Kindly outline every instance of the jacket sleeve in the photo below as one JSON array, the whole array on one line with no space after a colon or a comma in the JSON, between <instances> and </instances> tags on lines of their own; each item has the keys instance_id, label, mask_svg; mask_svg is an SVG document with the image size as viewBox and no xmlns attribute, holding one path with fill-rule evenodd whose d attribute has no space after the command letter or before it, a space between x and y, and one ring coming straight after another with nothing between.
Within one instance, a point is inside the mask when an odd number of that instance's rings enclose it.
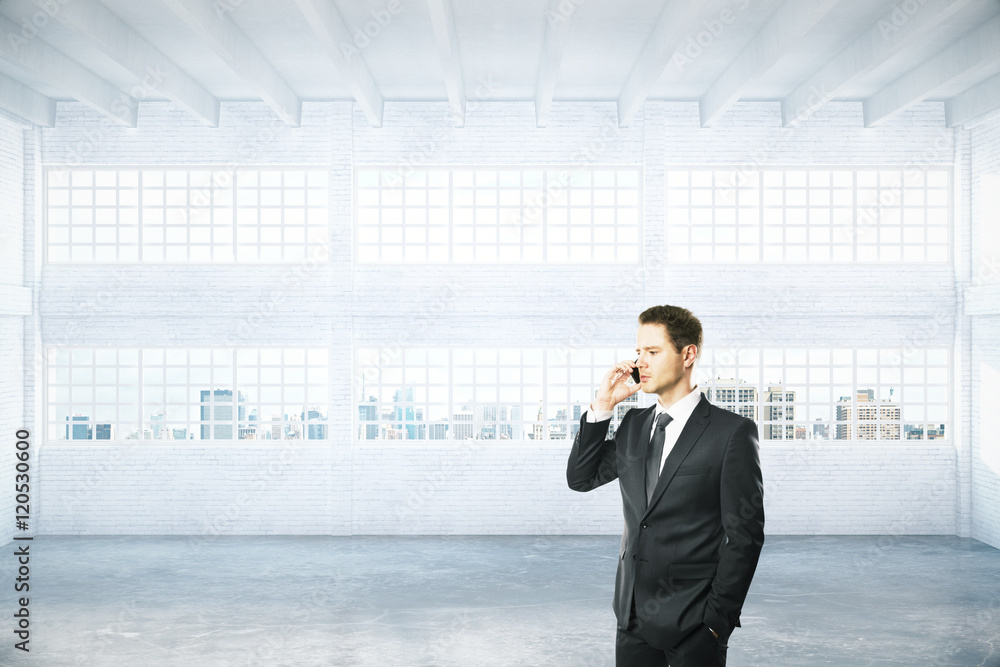
<instances>
[{"instance_id":1,"label":"jacket sleeve","mask_svg":"<svg viewBox=\"0 0 1000 667\"><path fill-rule=\"evenodd\" d=\"M580 427L576 436L569 456L567 468L567 482L570 489L583 492L592 490L618 478L616 439L623 432L633 410L630 409L623 418L614 438L606 439L611 419L595 422L588 422L586 411L581 417Z\"/></svg>"},{"instance_id":2,"label":"jacket sleeve","mask_svg":"<svg viewBox=\"0 0 1000 667\"><path fill-rule=\"evenodd\" d=\"M720 488L721 516L724 531L728 540L721 550L721 556L706 606L704 622L725 638L739 625L739 616L755 571L764 541L763 485L759 457L758 429L754 422L747 418L734 431L727 445L722 463Z\"/></svg>"}]
</instances>

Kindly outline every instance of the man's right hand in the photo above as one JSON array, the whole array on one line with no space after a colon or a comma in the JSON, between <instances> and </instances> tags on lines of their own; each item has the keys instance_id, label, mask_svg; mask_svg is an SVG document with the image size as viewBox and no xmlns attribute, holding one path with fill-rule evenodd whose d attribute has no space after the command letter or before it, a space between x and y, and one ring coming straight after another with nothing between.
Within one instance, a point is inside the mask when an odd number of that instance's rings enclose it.
<instances>
[{"instance_id":1,"label":"man's right hand","mask_svg":"<svg viewBox=\"0 0 1000 667\"><path fill-rule=\"evenodd\" d=\"M595 399L592 404L592 408L596 411L612 411L617 404L641 390L641 383L636 383L631 387L625 384L630 377L632 370L636 365L634 361L626 359L620 362L610 369L603 378Z\"/></svg>"}]
</instances>

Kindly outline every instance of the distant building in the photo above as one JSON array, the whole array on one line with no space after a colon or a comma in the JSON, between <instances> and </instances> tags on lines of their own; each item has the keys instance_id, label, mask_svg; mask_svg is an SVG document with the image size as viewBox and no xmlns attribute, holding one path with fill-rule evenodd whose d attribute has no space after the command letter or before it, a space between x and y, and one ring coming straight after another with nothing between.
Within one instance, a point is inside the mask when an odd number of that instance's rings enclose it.
<instances>
[{"instance_id":1,"label":"distant building","mask_svg":"<svg viewBox=\"0 0 1000 667\"><path fill-rule=\"evenodd\" d=\"M925 429L923 424L914 425L908 424L903 426L904 434L904 439L915 440L924 439ZM929 428L933 425L928 424L926 431L926 439L931 440L943 439L945 434L945 424L940 424L934 428Z\"/></svg>"},{"instance_id":2,"label":"distant building","mask_svg":"<svg viewBox=\"0 0 1000 667\"><path fill-rule=\"evenodd\" d=\"M490 440L499 439L501 434L500 426L508 421L508 406L504 404L489 404L478 406L480 417L478 439Z\"/></svg>"},{"instance_id":3,"label":"distant building","mask_svg":"<svg viewBox=\"0 0 1000 667\"><path fill-rule=\"evenodd\" d=\"M901 440L900 421L901 410L898 404L885 400L875 400L873 389L856 391L857 414L855 418L851 397L840 397L836 407L836 439L841 440ZM857 429L852 436L852 426Z\"/></svg>"},{"instance_id":4,"label":"distant building","mask_svg":"<svg viewBox=\"0 0 1000 667\"><path fill-rule=\"evenodd\" d=\"M65 438L68 440L87 440L91 439L91 431L89 423L89 416L78 414L66 417L66 427Z\"/></svg>"},{"instance_id":5,"label":"distant building","mask_svg":"<svg viewBox=\"0 0 1000 667\"><path fill-rule=\"evenodd\" d=\"M302 421L306 423L306 435L309 440L323 440L327 438L328 428L326 421L325 415L315 410L308 410L301 415Z\"/></svg>"},{"instance_id":6,"label":"distant building","mask_svg":"<svg viewBox=\"0 0 1000 667\"><path fill-rule=\"evenodd\" d=\"M543 400L540 400L536 421L533 425L532 434L532 439L537 440L541 440L545 438L544 425L544 415Z\"/></svg>"},{"instance_id":7,"label":"distant building","mask_svg":"<svg viewBox=\"0 0 1000 667\"><path fill-rule=\"evenodd\" d=\"M567 439L567 411L564 407L556 411L556 416L550 420L549 427L549 438L555 440L563 440Z\"/></svg>"},{"instance_id":8,"label":"distant building","mask_svg":"<svg viewBox=\"0 0 1000 667\"><path fill-rule=\"evenodd\" d=\"M364 403L359 406L359 439L372 440L379 438L378 409L377 401L374 396L370 396L368 402Z\"/></svg>"},{"instance_id":9,"label":"distant building","mask_svg":"<svg viewBox=\"0 0 1000 667\"><path fill-rule=\"evenodd\" d=\"M580 429L580 421L584 410L590 408L579 405L574 405L572 408L572 412L573 416L570 422L569 440L574 440Z\"/></svg>"},{"instance_id":10,"label":"distant building","mask_svg":"<svg viewBox=\"0 0 1000 667\"><path fill-rule=\"evenodd\" d=\"M452 414L453 431L453 438L457 440L467 440L473 438L473 411L467 406L462 406L461 410L457 411Z\"/></svg>"},{"instance_id":11,"label":"distant building","mask_svg":"<svg viewBox=\"0 0 1000 667\"><path fill-rule=\"evenodd\" d=\"M239 391L234 401L233 391L226 389L200 391L201 403L200 413L201 423L201 439L234 439L234 416L241 426L247 423L247 403L245 395Z\"/></svg>"},{"instance_id":12,"label":"distant building","mask_svg":"<svg viewBox=\"0 0 1000 667\"><path fill-rule=\"evenodd\" d=\"M405 435L401 439L421 439L421 429L417 421L416 409L413 405L414 397L414 387L405 387L395 391L393 399L394 403L394 412L392 420L397 423L393 425L394 429L402 430Z\"/></svg>"},{"instance_id":13,"label":"distant building","mask_svg":"<svg viewBox=\"0 0 1000 667\"><path fill-rule=\"evenodd\" d=\"M764 439L782 440L805 439L805 428L803 427L803 437L798 439L794 422L795 412L794 402L796 392L783 389L782 385L773 385L768 387L764 394L763 419L765 423L764 434Z\"/></svg>"},{"instance_id":14,"label":"distant building","mask_svg":"<svg viewBox=\"0 0 1000 667\"><path fill-rule=\"evenodd\" d=\"M304 426L298 414L294 414L289 417L289 422L287 425L287 439L298 440L303 439L304 431L303 426Z\"/></svg>"},{"instance_id":15,"label":"distant building","mask_svg":"<svg viewBox=\"0 0 1000 667\"><path fill-rule=\"evenodd\" d=\"M703 388L702 392L714 405L733 412L757 422L757 387L746 383L742 380L738 381L734 378L717 378L711 382L711 386Z\"/></svg>"},{"instance_id":16,"label":"distant building","mask_svg":"<svg viewBox=\"0 0 1000 667\"><path fill-rule=\"evenodd\" d=\"M522 406L519 404L510 405L510 419L508 424L506 425L505 432L508 439L517 440L525 439L525 428L523 424Z\"/></svg>"},{"instance_id":17,"label":"distant building","mask_svg":"<svg viewBox=\"0 0 1000 667\"><path fill-rule=\"evenodd\" d=\"M150 423L151 439L160 439L162 430L164 427L165 416L163 412L159 411L150 415Z\"/></svg>"}]
</instances>

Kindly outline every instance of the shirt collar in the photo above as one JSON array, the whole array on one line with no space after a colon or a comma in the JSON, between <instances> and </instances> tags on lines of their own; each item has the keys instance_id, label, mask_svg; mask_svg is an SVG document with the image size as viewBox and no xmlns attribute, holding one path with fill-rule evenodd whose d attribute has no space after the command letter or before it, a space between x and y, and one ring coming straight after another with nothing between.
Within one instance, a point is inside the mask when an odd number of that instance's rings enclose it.
<instances>
[{"instance_id":1,"label":"shirt collar","mask_svg":"<svg viewBox=\"0 0 1000 667\"><path fill-rule=\"evenodd\" d=\"M671 416L673 422L686 422L700 401L700 396L701 392L697 384L695 385L691 392L668 407L664 407L658 397L655 405L654 418L658 417L661 413L666 412Z\"/></svg>"}]
</instances>

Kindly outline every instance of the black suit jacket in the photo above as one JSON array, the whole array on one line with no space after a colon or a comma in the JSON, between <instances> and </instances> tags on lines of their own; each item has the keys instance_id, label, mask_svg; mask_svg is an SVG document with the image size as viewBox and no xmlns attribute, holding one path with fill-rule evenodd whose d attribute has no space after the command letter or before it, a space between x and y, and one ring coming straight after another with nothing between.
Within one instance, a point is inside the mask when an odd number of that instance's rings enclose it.
<instances>
[{"instance_id":1,"label":"black suit jacket","mask_svg":"<svg viewBox=\"0 0 1000 667\"><path fill-rule=\"evenodd\" d=\"M703 394L666 459L649 507L645 495L645 466L655 406L627 411L613 439L606 439L610 420L589 423L584 412L568 461L567 482L572 490L589 491L618 478L623 500L624 522L613 604L619 628L626 629L634 592L639 632L649 644L662 650L673 646L704 621L725 640L739 624L740 612L752 579L764 541L763 491L757 428L752 420L715 406Z\"/></svg>"}]
</instances>

